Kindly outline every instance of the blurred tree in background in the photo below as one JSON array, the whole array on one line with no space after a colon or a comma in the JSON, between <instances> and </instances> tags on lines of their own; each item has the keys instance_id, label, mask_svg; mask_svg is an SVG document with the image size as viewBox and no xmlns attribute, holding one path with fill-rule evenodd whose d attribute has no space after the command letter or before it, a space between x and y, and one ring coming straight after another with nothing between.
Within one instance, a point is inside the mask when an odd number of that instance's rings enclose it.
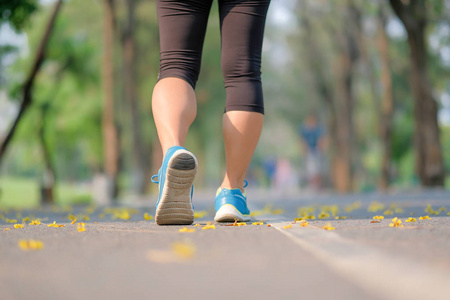
<instances>
[{"instance_id":1,"label":"blurred tree in background","mask_svg":"<svg viewBox=\"0 0 450 300\"><path fill-rule=\"evenodd\" d=\"M427 186L444 185L445 175L450 169L450 2L443 0L420 1L380 0L371 2L352 0L273 0L269 11L263 53L263 81L266 110L265 128L247 177L257 186L268 186L272 180L267 168L269 162L287 158L295 171L292 175L301 181L304 176L304 156L301 150L298 128L307 115L317 115L327 129L328 150L324 175L327 187L342 192L395 188L420 184ZM0 143L5 144L20 108L28 96L27 113L22 113L14 138L10 137L8 151L0 153L2 179L28 178L41 186L43 200L66 198L65 188L53 193L54 182L63 188L69 183L100 202L132 195L144 195L157 189L148 185L150 176L158 171L162 155L151 113L151 93L157 78L159 63L159 40L155 0L93 1L88 8L80 1L67 1L59 8L59 1L14 0L0 3L0 84ZM189 133L187 145L199 158L200 167L195 187L213 188L220 182L224 167L221 122L225 98L220 62L220 28L215 1L210 16L204 48L201 73L197 87L198 115ZM11 195L0 177L0 204ZM34 69L34 80L29 95L24 90ZM50 23L52 31L42 48ZM40 49L46 49L37 68Z\"/></svg>"}]
</instances>

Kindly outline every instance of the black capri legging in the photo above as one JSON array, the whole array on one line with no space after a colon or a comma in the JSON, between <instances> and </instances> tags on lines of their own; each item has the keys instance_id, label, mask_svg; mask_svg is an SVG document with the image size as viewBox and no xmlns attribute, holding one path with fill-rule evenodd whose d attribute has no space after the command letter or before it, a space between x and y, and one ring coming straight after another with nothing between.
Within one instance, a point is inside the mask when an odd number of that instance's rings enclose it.
<instances>
[{"instance_id":1,"label":"black capri legging","mask_svg":"<svg viewBox=\"0 0 450 300\"><path fill-rule=\"evenodd\" d=\"M226 104L225 111L237 110L264 113L263 96L261 82L261 54L265 22L270 0L219 0L219 9L222 43L221 64L226 91ZM169 77L175 77L183 79L194 88L199 75L202 51L209 13L213 0L158 0L158 16L160 36L160 71L158 80Z\"/></svg>"}]
</instances>

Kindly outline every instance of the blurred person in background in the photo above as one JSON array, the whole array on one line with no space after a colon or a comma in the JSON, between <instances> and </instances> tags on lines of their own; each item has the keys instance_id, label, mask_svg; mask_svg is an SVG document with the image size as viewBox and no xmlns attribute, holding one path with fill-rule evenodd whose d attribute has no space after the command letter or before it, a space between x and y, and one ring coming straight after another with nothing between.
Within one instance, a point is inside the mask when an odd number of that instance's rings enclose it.
<instances>
[{"instance_id":1,"label":"blurred person in background","mask_svg":"<svg viewBox=\"0 0 450 300\"><path fill-rule=\"evenodd\" d=\"M299 128L299 134L301 138L305 156L305 163L306 177L310 188L314 190L319 190L322 186L322 176L324 153L326 146L325 132L323 127L318 122L318 118L313 114L309 114L306 118L303 124Z\"/></svg>"},{"instance_id":2,"label":"blurred person in background","mask_svg":"<svg viewBox=\"0 0 450 300\"><path fill-rule=\"evenodd\" d=\"M171 224L192 224L194 220L192 202L193 188L192 184L199 164L194 154L184 148L185 140L190 126L196 117L197 105L194 89L199 75L203 44L212 0L158 0L157 4L160 41L160 68L158 81L153 91L152 104L153 114L164 155L162 165L157 175L152 177L152 181L159 184L159 197L156 207L156 223L160 225ZM226 171L223 181L217 192L215 199L216 214L215 221L221 222L249 220L250 212L247 207L245 176L262 130L264 109L261 79L261 56L265 22L270 0L219 0L220 31L222 43L221 64L226 92L226 103L223 118L223 132L225 145Z\"/></svg>"}]
</instances>

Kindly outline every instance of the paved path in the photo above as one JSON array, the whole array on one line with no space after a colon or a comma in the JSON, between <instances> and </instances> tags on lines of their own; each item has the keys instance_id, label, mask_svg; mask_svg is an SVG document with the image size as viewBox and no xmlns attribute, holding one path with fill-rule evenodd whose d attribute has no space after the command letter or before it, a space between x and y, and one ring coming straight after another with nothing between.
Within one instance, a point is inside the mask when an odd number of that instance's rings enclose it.
<instances>
[{"instance_id":1,"label":"paved path","mask_svg":"<svg viewBox=\"0 0 450 300\"><path fill-rule=\"evenodd\" d=\"M444 209L450 209L450 192L434 191L385 195L376 194L347 196L325 195L275 195L249 190L254 221L262 220L264 225L230 226L215 224L215 229L202 229L213 217L212 202L200 193L195 200L196 212L206 211L206 216L196 219L195 232L178 232L183 226L156 226L153 220L144 220L144 212L153 213L154 208L145 203L136 203L125 208L49 208L27 211L0 210L0 299L221 299L239 298L256 299L422 299L449 299L450 289L450 217ZM16 230L7 220L17 219L20 224L23 217L39 218L42 225L27 225ZM18 245L19 240L42 240L43 250L22 250ZM293 222L300 212L305 213L317 217L305 227ZM389 227L392 217L400 217L403 227ZM371 223L374 215L384 215L385 219L378 223ZM79 233L76 224L84 221L86 230ZM79 217L74 225L70 224L69 214ZM55 221L65 227L47 227ZM336 230L323 230L324 225L331 225ZM416 222L404 223L410 217L416 218ZM431 219L419 220L420 216L429 215ZM324 219L317 219L322 211ZM81 220L88 215L89 220Z\"/></svg>"}]
</instances>

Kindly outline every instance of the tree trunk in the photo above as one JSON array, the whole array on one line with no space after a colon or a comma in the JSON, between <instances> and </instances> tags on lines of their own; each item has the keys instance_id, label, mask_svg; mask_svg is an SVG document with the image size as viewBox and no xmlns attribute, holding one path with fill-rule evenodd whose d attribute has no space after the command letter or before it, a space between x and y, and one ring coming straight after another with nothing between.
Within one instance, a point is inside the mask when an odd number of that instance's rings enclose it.
<instances>
[{"instance_id":1,"label":"tree trunk","mask_svg":"<svg viewBox=\"0 0 450 300\"><path fill-rule=\"evenodd\" d=\"M148 160L145 153L141 131L141 125L139 111L139 107L136 94L136 78L135 74L136 70L135 65L135 50L136 46L134 34L135 32L135 14L136 0L127 0L127 19L126 26L122 35L122 50L124 75L123 79L124 85L125 99L129 106L131 125L133 147L134 171L135 175L134 178L136 191L141 195L145 194L146 188L146 165L148 165Z\"/></svg>"},{"instance_id":2,"label":"tree trunk","mask_svg":"<svg viewBox=\"0 0 450 300\"><path fill-rule=\"evenodd\" d=\"M423 186L444 186L445 175L439 129L437 118L437 104L433 97L431 85L427 73L427 53L425 32L427 20L426 13L426 6L424 1L414 0L404 3L400 0L389 0L394 11L402 22L408 34L408 42L410 50L410 74L411 86L414 98L415 135L414 133L416 167L416 171Z\"/></svg>"},{"instance_id":3,"label":"tree trunk","mask_svg":"<svg viewBox=\"0 0 450 300\"><path fill-rule=\"evenodd\" d=\"M38 47L36 53L32 68L22 88L22 92L23 98L18 114L12 125L8 133L2 143L0 147L0 166L4 156L5 158L6 151L15 133L17 127L23 116L33 101L32 95L33 91L34 82L37 75L46 57L46 48L51 36L57 16L60 10L62 4L62 0L59 0L55 5L53 11L49 20L46 27L44 34Z\"/></svg>"},{"instance_id":4,"label":"tree trunk","mask_svg":"<svg viewBox=\"0 0 450 300\"><path fill-rule=\"evenodd\" d=\"M359 11L351 2L346 5L341 27L335 36L339 53L337 58L336 77L336 133L336 138L335 153L333 161L333 169L336 191L343 193L349 192L353 190L353 176L354 140L354 128L353 119L354 101L355 103L353 88L353 72L356 63L360 56L360 52L357 41L357 37L358 23L354 21L359 20Z\"/></svg>"},{"instance_id":5,"label":"tree trunk","mask_svg":"<svg viewBox=\"0 0 450 300\"><path fill-rule=\"evenodd\" d=\"M41 108L41 122L38 133L39 141L43 157L44 163L44 172L41 184L41 204L50 204L54 203L54 193L55 173L55 169L52 162L50 151L45 135L46 130L47 126L47 113L50 105L43 105Z\"/></svg>"},{"instance_id":6,"label":"tree trunk","mask_svg":"<svg viewBox=\"0 0 450 300\"><path fill-rule=\"evenodd\" d=\"M104 170L108 180L108 197L113 200L117 198L118 192L118 185L117 180L119 163L118 136L115 120L114 97L114 79L113 56L113 50L114 44L113 40L115 27L114 15L113 0L104 0L103 35L103 68L102 77L104 97L102 121L103 136L104 166Z\"/></svg>"},{"instance_id":7,"label":"tree trunk","mask_svg":"<svg viewBox=\"0 0 450 300\"><path fill-rule=\"evenodd\" d=\"M390 64L389 51L389 40L385 29L386 23L386 17L383 6L381 6L379 12L377 23L377 48L380 56L381 82L382 93L381 102L381 107L379 119L379 125L382 144L383 149L380 182L380 189L385 190L389 187L391 179L391 159L392 137L392 120L394 105L392 87L392 79L389 64Z\"/></svg>"}]
</instances>

